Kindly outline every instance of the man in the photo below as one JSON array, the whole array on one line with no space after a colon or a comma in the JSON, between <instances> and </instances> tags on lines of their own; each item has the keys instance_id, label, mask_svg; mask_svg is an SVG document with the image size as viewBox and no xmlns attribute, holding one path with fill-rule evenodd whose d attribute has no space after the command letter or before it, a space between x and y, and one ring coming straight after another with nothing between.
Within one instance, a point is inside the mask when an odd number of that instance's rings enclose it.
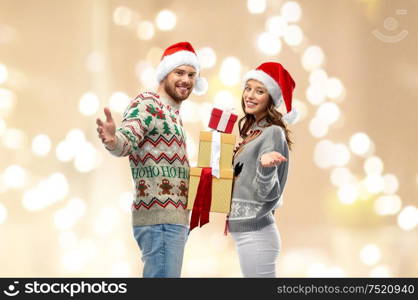
<instances>
[{"instance_id":1,"label":"man","mask_svg":"<svg viewBox=\"0 0 418 300\"><path fill-rule=\"evenodd\" d=\"M188 235L188 220L189 212L186 208L189 172L189 164L187 156L184 130L179 112L182 101L186 100L193 90L200 94L205 92L207 86L204 78L199 77L200 67L196 54L191 44L186 42L181 42L168 47L164 52L157 70L157 80L159 84L157 92L145 92L138 95L130 104L124 114L121 126L117 130L108 107L104 109L106 120L97 119L99 137L109 152L117 157L129 156L131 170L135 185L135 197L132 207L132 219L134 236L142 252L142 260L144 264L143 277L180 277L185 243Z\"/></svg>"}]
</instances>

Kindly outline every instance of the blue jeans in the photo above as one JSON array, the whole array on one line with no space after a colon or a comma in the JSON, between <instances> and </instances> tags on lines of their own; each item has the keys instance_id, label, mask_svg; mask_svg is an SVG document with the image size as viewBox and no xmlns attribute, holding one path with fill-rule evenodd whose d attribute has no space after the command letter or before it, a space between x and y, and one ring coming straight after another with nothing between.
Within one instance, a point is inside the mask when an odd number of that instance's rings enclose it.
<instances>
[{"instance_id":1,"label":"blue jeans","mask_svg":"<svg viewBox=\"0 0 418 300\"><path fill-rule=\"evenodd\" d=\"M143 277L156 277L160 278L171 277L180 277L181 273L182 264L185 244L189 233L189 229L186 225L166 224L156 224L158 225L134 226L133 229L134 236L142 253L142 260L144 264Z\"/></svg>"}]
</instances>

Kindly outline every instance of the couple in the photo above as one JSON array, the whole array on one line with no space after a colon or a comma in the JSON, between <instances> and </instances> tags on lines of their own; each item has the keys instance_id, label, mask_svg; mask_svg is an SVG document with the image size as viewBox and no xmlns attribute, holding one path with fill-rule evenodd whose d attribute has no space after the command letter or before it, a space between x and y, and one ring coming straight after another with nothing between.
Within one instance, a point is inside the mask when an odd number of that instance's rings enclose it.
<instances>
[{"instance_id":1,"label":"couple","mask_svg":"<svg viewBox=\"0 0 418 300\"><path fill-rule=\"evenodd\" d=\"M186 41L169 46L163 54L156 74L159 84L157 92L145 92L138 95L130 104L124 114L121 126L117 128L108 108L104 109L106 120L96 119L98 134L107 150L117 157L128 156L135 187L135 195L132 210L133 233L142 253L142 260L144 264L143 277L180 277L184 250L189 231L189 212L186 208L189 174L189 166L186 150L186 138L179 112L182 101L186 100L191 92L204 93L206 86L205 79L200 77L200 65L192 45ZM288 148L291 144L289 133L281 113L276 109L281 103L282 94L288 112L290 112L292 95L295 84L289 73L278 63L268 62L247 73L244 79L245 85L241 102L245 115L239 122L239 132L243 140L234 151L234 172L235 179L231 211L227 223L237 247L243 277L275 277L276 261L280 247L280 238L274 217L274 211L279 204L286 181L288 168Z\"/></svg>"}]
</instances>

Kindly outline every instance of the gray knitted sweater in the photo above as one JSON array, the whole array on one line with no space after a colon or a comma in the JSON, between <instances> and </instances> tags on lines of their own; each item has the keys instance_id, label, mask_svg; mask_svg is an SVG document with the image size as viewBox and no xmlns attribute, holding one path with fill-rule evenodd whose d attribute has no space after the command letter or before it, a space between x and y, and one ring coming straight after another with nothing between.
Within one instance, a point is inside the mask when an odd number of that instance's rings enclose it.
<instances>
[{"instance_id":1,"label":"gray knitted sweater","mask_svg":"<svg viewBox=\"0 0 418 300\"><path fill-rule=\"evenodd\" d=\"M287 179L289 160L289 152L284 131L280 126L272 125L265 127L267 123L264 119L254 124L247 137L237 148L234 155L234 181L233 194L230 214L228 218L229 227L229 231L234 232L242 232L259 230L268 225L274 223L273 209L282 204L282 195ZM273 167L263 167L260 161L261 155L273 151L277 151L287 158L287 161Z\"/></svg>"}]
</instances>

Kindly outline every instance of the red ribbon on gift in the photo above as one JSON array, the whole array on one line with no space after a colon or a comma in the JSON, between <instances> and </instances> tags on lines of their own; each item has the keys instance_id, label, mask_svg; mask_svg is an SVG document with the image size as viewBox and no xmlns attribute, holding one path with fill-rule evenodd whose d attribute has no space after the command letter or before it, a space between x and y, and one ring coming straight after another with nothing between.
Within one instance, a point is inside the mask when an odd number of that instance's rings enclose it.
<instances>
[{"instance_id":1,"label":"red ribbon on gift","mask_svg":"<svg viewBox=\"0 0 418 300\"><path fill-rule=\"evenodd\" d=\"M190 224L190 230L192 230L198 226L202 227L204 225L209 222L209 213L211 205L212 191L212 168L202 168L200 179L195 199L193 207L191 219Z\"/></svg>"}]
</instances>

